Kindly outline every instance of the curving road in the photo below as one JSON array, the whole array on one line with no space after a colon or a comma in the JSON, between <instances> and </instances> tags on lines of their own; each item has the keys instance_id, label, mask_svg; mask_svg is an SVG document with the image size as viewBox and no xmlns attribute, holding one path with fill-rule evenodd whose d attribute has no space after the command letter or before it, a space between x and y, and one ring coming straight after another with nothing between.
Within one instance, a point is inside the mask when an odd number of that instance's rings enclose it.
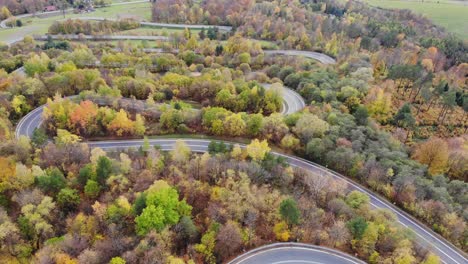
<instances>
[{"instance_id":1,"label":"curving road","mask_svg":"<svg viewBox=\"0 0 468 264\"><path fill-rule=\"evenodd\" d=\"M438 255L443 263L466 264L468 260L464 254L449 242L439 236L409 215L387 201L344 176L314 163L294 156L286 155L276 152L272 152L273 155L283 157L288 162L290 166L301 168L315 174L325 177L330 177L336 180L344 181L347 185L349 191L356 190L363 192L369 196L371 206L376 209L386 209L393 212L397 216L399 223L414 233L419 244L426 247L433 252ZM30 136L33 130L41 124L41 115L43 107L39 107L23 118L18 125L16 129L16 136ZM119 150L131 148L137 148L143 145L143 139L139 140L119 140L88 142L86 143L92 148L98 147L104 150ZM211 140L187 139L179 139L186 143L195 152L207 152ZM172 150L175 144L178 139L150 139L150 145L160 146L162 150ZM246 146L241 144L239 145L244 148ZM330 264L335 262L326 262Z\"/></svg>"},{"instance_id":2,"label":"curving road","mask_svg":"<svg viewBox=\"0 0 468 264\"><path fill-rule=\"evenodd\" d=\"M360 191L366 194L370 197L370 205L375 209L386 209L394 213L397 217L399 223L414 233L418 243L430 250L440 257L442 263L452 264L464 264L468 263L468 258L458 249L449 242L439 236L411 216L401 210L384 199L368 190L344 176L312 162L293 156L283 154L276 152L272 152L273 155L283 157L290 166L301 168L315 174L325 177L330 177L336 180L344 181L347 185L349 191L356 190ZM187 139L152 139L149 144L160 146L162 150L172 150L177 140L182 140L195 152L207 152L211 140ZM104 150L119 150L131 148L137 148L143 145L143 140L115 140L111 141L87 142L90 147L94 148L98 147ZM239 144L243 149L247 146Z\"/></svg>"},{"instance_id":3,"label":"curving road","mask_svg":"<svg viewBox=\"0 0 468 264\"><path fill-rule=\"evenodd\" d=\"M278 153L273 153L274 155L283 156L291 166L299 167L321 176L342 180L348 184L349 190L357 190L367 194L370 198L372 208L378 208L390 210L397 216L399 223L414 233L419 244L428 248L440 257L442 263L464 264L468 262L466 255L457 248L408 214L390 203L386 200L350 180L346 177L312 162L292 156L285 155ZM21 119L16 128L15 134L17 138L22 135L30 137L35 129L41 125L41 121L43 106L37 108ZM123 149L131 147L138 147L143 144L143 140L120 140L116 141L87 142L90 147L99 147L103 149ZM194 152L206 152L210 141L205 140L183 139ZM150 140L151 145L160 145L164 151L172 149L175 143L176 139L159 139L157 140Z\"/></svg>"},{"instance_id":4,"label":"curving road","mask_svg":"<svg viewBox=\"0 0 468 264\"><path fill-rule=\"evenodd\" d=\"M393 212L397 216L399 223L415 234L416 241L429 249L440 257L442 263L466 264L468 261L466 254L432 231L411 216L382 198L344 176L312 162L293 156L272 152L273 155L282 156L291 166L301 168L323 177L330 177L334 179L344 181L347 185L349 191L356 190L360 191L366 194L370 197L370 203L373 208L386 209ZM323 250L307 250L307 254L300 246L293 245L287 249L278 249L256 254L248 259L241 263L273 263L279 264L288 263L351 263L349 262L341 262L328 256L324 256ZM24 135L30 137L34 129L41 126L43 105L28 114L18 123L15 133L16 137ZM86 142L92 148L98 147L106 150L116 150L142 146L144 140L117 140L113 141ZM283 55L302 56L315 59L325 64L332 64L337 62L332 58L320 53L305 51L277 50L265 51L266 54L277 55ZM207 152L208 146L211 141L207 140L189 139L181 139L195 152ZM159 146L164 150L172 150L177 139L151 139L150 144ZM286 107L296 108L293 102ZM286 112L293 111L284 107ZM297 94L290 94L292 99ZM289 98L286 94L284 98Z\"/></svg>"},{"instance_id":5,"label":"curving road","mask_svg":"<svg viewBox=\"0 0 468 264\"><path fill-rule=\"evenodd\" d=\"M299 111L303 109L306 105L304 99L296 92L290 88L285 86L283 86L282 93L283 101L281 114L286 115L288 115ZM271 84L265 83L260 84L266 89L270 89L271 88Z\"/></svg>"},{"instance_id":6,"label":"curving road","mask_svg":"<svg viewBox=\"0 0 468 264\"><path fill-rule=\"evenodd\" d=\"M265 50L264 53L267 54L277 55L296 56L301 56L314 59L319 61L324 64L335 64L336 60L329 56L325 54L317 52L310 51L292 50Z\"/></svg>"},{"instance_id":7,"label":"curving road","mask_svg":"<svg viewBox=\"0 0 468 264\"><path fill-rule=\"evenodd\" d=\"M300 243L274 243L254 249L244 254L237 257L227 264L287 264L285 263L294 264L323 264L327 263L340 264L364 264L365 262L345 253L324 247Z\"/></svg>"},{"instance_id":8,"label":"curving road","mask_svg":"<svg viewBox=\"0 0 468 264\"><path fill-rule=\"evenodd\" d=\"M18 123L16 127L15 134L16 138L23 136L32 137L33 133L35 129L40 127L42 123L42 116L44 105L35 109L22 118ZM282 92L283 99L282 108L281 114L286 115L294 113L302 110L305 106L304 100L298 93L287 87L283 87ZM14 71L18 74L24 74L24 66ZM268 89L270 88L271 84L263 83L261 85ZM77 96L71 96L70 99Z\"/></svg>"}]
</instances>

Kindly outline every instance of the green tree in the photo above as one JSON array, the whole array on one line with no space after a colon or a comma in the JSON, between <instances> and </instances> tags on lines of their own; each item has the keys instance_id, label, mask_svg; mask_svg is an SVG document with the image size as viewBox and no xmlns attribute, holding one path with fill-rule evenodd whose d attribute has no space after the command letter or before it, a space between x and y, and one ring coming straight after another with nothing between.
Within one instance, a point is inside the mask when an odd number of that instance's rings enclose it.
<instances>
[{"instance_id":1,"label":"green tree","mask_svg":"<svg viewBox=\"0 0 468 264\"><path fill-rule=\"evenodd\" d=\"M97 163L96 168L96 179L98 183L102 186L105 186L107 178L109 177L112 171L112 163L110 159L105 156L100 156Z\"/></svg>"},{"instance_id":2,"label":"green tree","mask_svg":"<svg viewBox=\"0 0 468 264\"><path fill-rule=\"evenodd\" d=\"M53 202L52 198L48 196L44 196L39 204L36 205L32 204L28 204L22 207L21 210L23 217L20 224L20 228L22 231L27 230L33 241L35 248L39 248L43 240L49 237L53 234L53 226L49 223L48 219L51 212L55 207L55 203Z\"/></svg>"},{"instance_id":3,"label":"green tree","mask_svg":"<svg viewBox=\"0 0 468 264\"><path fill-rule=\"evenodd\" d=\"M290 228L292 225L296 225L299 223L300 219L300 212L297 206L297 204L295 200L290 198L286 198L288 199L285 199L281 202L279 210L282 218L289 226Z\"/></svg>"},{"instance_id":4,"label":"green tree","mask_svg":"<svg viewBox=\"0 0 468 264\"><path fill-rule=\"evenodd\" d=\"M36 179L37 185L45 192L49 194L55 194L57 193L66 186L66 180L62 172L57 168L54 168L49 170L46 174L39 176Z\"/></svg>"},{"instance_id":5,"label":"green tree","mask_svg":"<svg viewBox=\"0 0 468 264\"><path fill-rule=\"evenodd\" d=\"M137 114L135 118L134 127L135 135L139 136L143 136L145 133L146 129L144 119L141 115L142 114Z\"/></svg>"},{"instance_id":6,"label":"green tree","mask_svg":"<svg viewBox=\"0 0 468 264\"><path fill-rule=\"evenodd\" d=\"M361 239L364 233L368 226L367 222L366 221L363 217L356 217L347 222L347 226L350 231L355 239Z\"/></svg>"},{"instance_id":7,"label":"green tree","mask_svg":"<svg viewBox=\"0 0 468 264\"><path fill-rule=\"evenodd\" d=\"M366 107L362 105L359 105L353 115L355 118L358 125L362 125L363 126L367 125L369 116L368 111Z\"/></svg>"},{"instance_id":8,"label":"green tree","mask_svg":"<svg viewBox=\"0 0 468 264\"><path fill-rule=\"evenodd\" d=\"M95 179L95 177L96 175L93 167L92 164L88 164L84 166L84 167L80 169L77 179L78 183L82 186L85 186L88 180L91 179Z\"/></svg>"},{"instance_id":9,"label":"green tree","mask_svg":"<svg viewBox=\"0 0 468 264\"><path fill-rule=\"evenodd\" d=\"M305 142L309 142L308 141L313 138L322 137L329 129L329 124L316 116L316 115L306 113L299 118L293 131Z\"/></svg>"},{"instance_id":10,"label":"green tree","mask_svg":"<svg viewBox=\"0 0 468 264\"><path fill-rule=\"evenodd\" d=\"M169 133L173 133L177 129L179 125L183 123L183 116L179 110L173 109L168 109L161 114L160 119L159 121L162 127L162 128L166 129Z\"/></svg>"},{"instance_id":11,"label":"green tree","mask_svg":"<svg viewBox=\"0 0 468 264\"><path fill-rule=\"evenodd\" d=\"M99 183L93 180L87 180L86 184L84 188L84 192L86 196L93 199L97 197L98 197L99 194L101 189Z\"/></svg>"},{"instance_id":12,"label":"green tree","mask_svg":"<svg viewBox=\"0 0 468 264\"><path fill-rule=\"evenodd\" d=\"M145 235L151 230L161 231L168 225L172 226L177 223L182 215L190 215L192 207L186 203L185 200L179 201L179 195L176 189L169 186L164 182L159 182L159 185L167 185L162 187L158 187L157 191L150 188L146 198L146 207L139 216L135 218L137 233L140 235Z\"/></svg>"},{"instance_id":13,"label":"green tree","mask_svg":"<svg viewBox=\"0 0 468 264\"><path fill-rule=\"evenodd\" d=\"M251 114L250 116L249 114L246 122L247 128L247 133L252 136L256 136L261 132L263 121L263 115L261 114Z\"/></svg>"},{"instance_id":14,"label":"green tree","mask_svg":"<svg viewBox=\"0 0 468 264\"><path fill-rule=\"evenodd\" d=\"M189 216L182 216L179 223L177 228L178 232L187 243L187 244L195 240L198 236L198 229Z\"/></svg>"},{"instance_id":15,"label":"green tree","mask_svg":"<svg viewBox=\"0 0 468 264\"><path fill-rule=\"evenodd\" d=\"M346 203L351 207L356 209L362 206L363 205L368 205L370 201L370 200L369 196L359 191L353 191L349 193L346 198Z\"/></svg>"},{"instance_id":16,"label":"green tree","mask_svg":"<svg viewBox=\"0 0 468 264\"><path fill-rule=\"evenodd\" d=\"M393 119L394 124L399 127L406 128L408 131L408 136L411 130L414 128L416 121L412 114L411 108L411 104L407 103L406 102L399 110L395 115Z\"/></svg>"},{"instance_id":17,"label":"green tree","mask_svg":"<svg viewBox=\"0 0 468 264\"><path fill-rule=\"evenodd\" d=\"M37 147L43 146L47 141L48 137L44 129L36 129L38 128L34 129L31 139L32 144Z\"/></svg>"},{"instance_id":18,"label":"green tree","mask_svg":"<svg viewBox=\"0 0 468 264\"><path fill-rule=\"evenodd\" d=\"M69 188L65 188L61 190L60 191L57 196L57 204L67 212L75 210L80 203L80 197L77 191L73 189Z\"/></svg>"},{"instance_id":19,"label":"green tree","mask_svg":"<svg viewBox=\"0 0 468 264\"><path fill-rule=\"evenodd\" d=\"M34 54L30 59L26 61L24 65L25 71L27 75L32 77L36 74L41 74L46 72L50 69L48 69L50 58L44 53L39 54L41 55Z\"/></svg>"},{"instance_id":20,"label":"green tree","mask_svg":"<svg viewBox=\"0 0 468 264\"><path fill-rule=\"evenodd\" d=\"M137 216L141 214L143 210L146 206L146 194L144 193L140 193L135 200L135 201L132 207L133 214Z\"/></svg>"}]
</instances>

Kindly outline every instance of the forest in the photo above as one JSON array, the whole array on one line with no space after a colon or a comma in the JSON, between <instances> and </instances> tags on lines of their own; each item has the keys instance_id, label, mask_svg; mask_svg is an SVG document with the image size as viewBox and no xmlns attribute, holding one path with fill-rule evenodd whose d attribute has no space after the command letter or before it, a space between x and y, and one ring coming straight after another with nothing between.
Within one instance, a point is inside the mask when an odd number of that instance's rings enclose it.
<instances>
[{"instance_id":1,"label":"forest","mask_svg":"<svg viewBox=\"0 0 468 264\"><path fill-rule=\"evenodd\" d=\"M29 36L14 44L0 46L0 257L10 263L36 262L43 263L225 263L245 251L275 241L296 241L334 248L351 254L369 263L441 263L438 256L419 243L414 233L398 224L396 215L387 210L373 208L367 195L350 189L346 183L291 166L275 152L301 157L342 174L395 204L465 252L468 248L468 78L468 44L438 27L425 18L407 11L378 9L356 1L287 1L159 0L152 3L152 17L155 22L233 26L233 33L221 32L212 27L194 32L188 29L163 31L168 40L154 42L162 51L152 52L147 41L108 43L103 42L55 40L38 41ZM76 19L54 22L49 29L50 34L112 34L141 27L136 20L129 19L95 22ZM201 137L212 140L208 153L193 153L183 141L176 141L174 150L166 151L150 144L150 140L166 137ZM337 64L325 64L306 57L272 55L265 52L275 48L321 52L334 58ZM41 124L30 137L14 135L24 116L42 105ZM86 141L144 139L142 146L123 150L111 150L88 146ZM297 92L305 101L306 107L298 112L283 116L285 88Z\"/></svg>"}]
</instances>

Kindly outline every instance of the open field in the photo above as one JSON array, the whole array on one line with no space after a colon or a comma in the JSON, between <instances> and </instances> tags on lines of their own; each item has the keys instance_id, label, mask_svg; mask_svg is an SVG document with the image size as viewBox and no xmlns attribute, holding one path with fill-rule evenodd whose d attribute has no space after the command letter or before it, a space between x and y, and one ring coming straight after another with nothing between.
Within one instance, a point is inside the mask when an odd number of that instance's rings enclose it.
<instances>
[{"instance_id":1,"label":"open field","mask_svg":"<svg viewBox=\"0 0 468 264\"><path fill-rule=\"evenodd\" d=\"M133 16L149 21L151 16L151 9L149 8L150 2L146 3L137 3L130 5L123 5L113 6L96 9L95 12L80 14L66 14L65 17L63 15L57 16L53 16L42 18L36 17L26 18L22 20L24 26L22 27L5 29L0 29L0 41L4 41L10 39L16 39L24 37L25 35L38 34L43 34L47 33L49 26L55 21L59 19L87 17L93 17L116 18Z\"/></svg>"},{"instance_id":2,"label":"open field","mask_svg":"<svg viewBox=\"0 0 468 264\"><path fill-rule=\"evenodd\" d=\"M363 0L373 6L387 8L408 9L413 11L416 13L421 14L432 20L437 25L445 27L448 31L454 33L464 39L468 39L468 2L446 0L434 1L411 1L389 0Z\"/></svg>"}]
</instances>

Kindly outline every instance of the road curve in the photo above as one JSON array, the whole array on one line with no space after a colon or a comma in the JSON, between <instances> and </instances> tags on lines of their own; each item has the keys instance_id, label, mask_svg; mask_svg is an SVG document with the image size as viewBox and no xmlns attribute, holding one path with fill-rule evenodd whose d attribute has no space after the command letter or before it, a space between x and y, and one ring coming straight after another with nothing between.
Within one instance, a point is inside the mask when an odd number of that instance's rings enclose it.
<instances>
[{"instance_id":1,"label":"road curve","mask_svg":"<svg viewBox=\"0 0 468 264\"><path fill-rule=\"evenodd\" d=\"M276 152L272 152L273 155L282 157L293 167L298 167L323 177L330 177L336 180L344 181L347 185L349 191L356 190L360 191L366 194L370 197L370 203L373 208L380 209L386 209L393 212L397 217L399 223L408 229L413 231L419 244L426 247L440 257L442 263L465 264L468 260L464 254L449 242L439 236L411 216L382 198L344 176L312 162L293 156L283 154ZM22 135L31 136L34 129L41 125L41 116L43 105L30 113L21 120L16 129L16 136L18 137ZM92 148L98 147L104 150L118 150L132 148L137 148L143 145L143 139L138 140L121 140L99 141L90 141L86 143ZM195 152L207 152L211 140L187 139L179 139L185 142ZM172 150L175 144L178 139L149 139L150 145L155 145L160 146L162 150ZM239 145L244 148L244 144Z\"/></svg>"},{"instance_id":2,"label":"road curve","mask_svg":"<svg viewBox=\"0 0 468 264\"><path fill-rule=\"evenodd\" d=\"M335 64L336 60L329 56L325 54L317 52L310 51L292 50L265 50L264 53L267 54L279 55L296 56L301 56L314 59L319 61L324 64Z\"/></svg>"},{"instance_id":3,"label":"road curve","mask_svg":"<svg viewBox=\"0 0 468 264\"><path fill-rule=\"evenodd\" d=\"M325 177L329 177L346 182L350 190L357 190L367 194L370 198L370 203L373 208L377 208L386 209L393 212L397 217L399 222L409 230L412 230L418 243L428 248L433 252L440 257L442 263L466 264L468 261L466 254L457 248L408 214L379 196L350 180L346 177L312 162L296 157L273 152L273 155L284 157L291 166L302 168L318 175ZM40 126L43 106L37 108L21 119L17 126L15 133L16 137L23 135L31 137L33 129ZM283 50L267 50L264 54L302 56L315 59L325 64L333 64L337 62L334 59L326 55L320 53L307 51ZM105 150L125 149L132 147L138 147L143 144L143 140L118 140L112 141L86 142L91 148L99 147ZM186 142L193 152L207 152L210 141L206 140L188 139L180 139ZM154 139L149 141L151 145L159 145L164 150L172 150L177 139ZM297 263L290 259L279 263ZM312 259L302 263L323 263L321 262L316 262ZM246 147L242 144L241 147Z\"/></svg>"},{"instance_id":4,"label":"road curve","mask_svg":"<svg viewBox=\"0 0 468 264\"><path fill-rule=\"evenodd\" d=\"M288 87L284 86L283 85L282 94L283 101L282 105L282 109L281 114L286 115L288 115L299 111L305 108L306 105L304 99L295 91ZM267 90L271 88L271 84L265 83L261 83L261 85L267 89Z\"/></svg>"},{"instance_id":5,"label":"road curve","mask_svg":"<svg viewBox=\"0 0 468 264\"><path fill-rule=\"evenodd\" d=\"M377 208L387 209L393 212L397 217L399 222L405 227L413 231L418 242L438 255L443 263L463 264L468 263L468 259L464 253L450 243L405 212L390 203L384 199L361 186L353 182L344 176L329 170L319 165L293 156L288 156L278 153L273 154L285 157L291 166L299 167L325 177L330 177L346 181L351 190L358 190L367 194L370 198L372 207ZM16 137L23 135L30 137L36 127L40 127L43 106L37 108L21 119L17 126L15 133ZM143 140L122 140L120 141L87 142L92 147L100 147L104 149L109 149L135 147L142 146ZM206 152L210 141L196 140L185 140L193 151L202 152ZM172 148L175 142L175 138L168 140L152 140L150 144L157 145L161 145L165 151Z\"/></svg>"},{"instance_id":6,"label":"road curve","mask_svg":"<svg viewBox=\"0 0 468 264\"><path fill-rule=\"evenodd\" d=\"M345 253L324 247L300 243L274 243L254 249L237 257L227 264L309 264L364 264L365 262Z\"/></svg>"},{"instance_id":7,"label":"road curve","mask_svg":"<svg viewBox=\"0 0 468 264\"><path fill-rule=\"evenodd\" d=\"M286 155L276 152L272 152L273 155L282 157L293 167L301 168L317 175L324 177L330 177L336 180L344 181L347 185L349 191L357 190L369 195L371 207L375 209L385 209L394 213L397 217L399 223L414 233L417 241L420 245L425 247L440 257L442 263L451 264L464 264L468 263L468 259L463 252L418 221L411 216L387 201L383 198L373 193L362 186L352 181L343 175L337 173L317 164L294 156ZM172 150L177 140L185 141L192 151L202 153L208 151L208 146L211 142L210 140L190 139L149 139L150 145L155 145L160 146L162 150ZM110 141L86 142L92 148L98 147L104 150L119 150L131 148L137 148L143 145L143 140L114 140ZM243 149L247 146L239 144Z\"/></svg>"},{"instance_id":8,"label":"road curve","mask_svg":"<svg viewBox=\"0 0 468 264\"><path fill-rule=\"evenodd\" d=\"M18 123L16 127L15 134L16 138L23 136L32 137L33 133L35 129L40 127L42 123L42 115L45 104L30 112L21 119ZM281 114L286 115L294 113L302 110L305 106L304 100L298 93L287 87L283 87L282 94L283 101ZM25 74L23 66L15 71L18 74ZM262 83L261 85L268 89L272 84ZM70 99L78 96L71 96Z\"/></svg>"}]
</instances>

